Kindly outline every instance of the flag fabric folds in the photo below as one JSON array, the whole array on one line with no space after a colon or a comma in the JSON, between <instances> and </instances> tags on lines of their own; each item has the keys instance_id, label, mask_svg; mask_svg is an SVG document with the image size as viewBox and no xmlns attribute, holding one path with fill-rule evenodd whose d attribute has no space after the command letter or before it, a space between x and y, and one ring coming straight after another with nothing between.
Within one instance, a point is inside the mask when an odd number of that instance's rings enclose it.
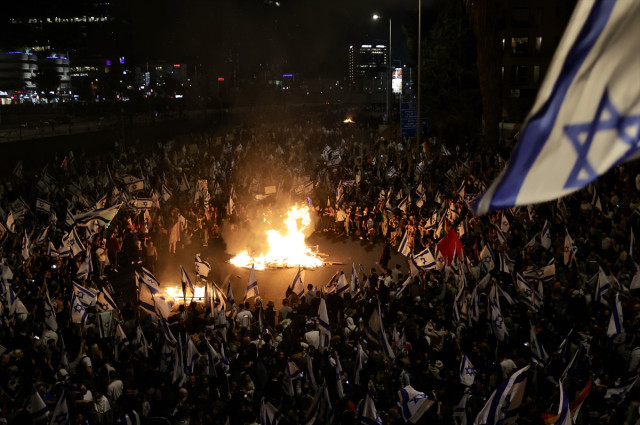
<instances>
[{"instance_id":1,"label":"flag fabric folds","mask_svg":"<svg viewBox=\"0 0 640 425\"><path fill-rule=\"evenodd\" d=\"M526 120L520 138L505 169L484 194L472 203L472 207L478 215L499 209L548 201L566 195L587 185L614 166L635 156L638 149L638 137L637 126L640 119L640 85L636 84L640 60L637 54L637 42L640 38L640 2L624 0L598 1L580 0L574 9L572 17L557 48L533 107Z\"/></svg>"},{"instance_id":2,"label":"flag fabric folds","mask_svg":"<svg viewBox=\"0 0 640 425\"><path fill-rule=\"evenodd\" d=\"M319 346L320 350L328 348L330 344L331 337L331 333L326 303L324 296L322 292L319 306L318 315L319 337L320 337Z\"/></svg>"},{"instance_id":3,"label":"flag fabric folds","mask_svg":"<svg viewBox=\"0 0 640 425\"><path fill-rule=\"evenodd\" d=\"M612 396L616 395L621 403L626 396L631 390L640 376L640 375L635 375L623 381L617 386L607 389L604 398L609 400Z\"/></svg>"},{"instance_id":4,"label":"flag fabric folds","mask_svg":"<svg viewBox=\"0 0 640 425\"><path fill-rule=\"evenodd\" d=\"M460 380L463 385L467 386L471 386L475 382L476 370L468 358L465 354L463 354L460 365L459 372Z\"/></svg>"},{"instance_id":5,"label":"flag fabric folds","mask_svg":"<svg viewBox=\"0 0 640 425\"><path fill-rule=\"evenodd\" d=\"M521 403L526 385L528 371L530 366L526 366L513 374L494 391L489 399L474 421L474 425L496 425L504 423L505 419L510 418L513 420Z\"/></svg>"},{"instance_id":6,"label":"flag fabric folds","mask_svg":"<svg viewBox=\"0 0 640 425\"><path fill-rule=\"evenodd\" d=\"M623 321L622 305L620 299L620 294L616 294L614 308L613 306L612 310L609 323L607 331L607 335L610 337L616 336L622 332L624 332Z\"/></svg>"},{"instance_id":7,"label":"flag fabric folds","mask_svg":"<svg viewBox=\"0 0 640 425\"><path fill-rule=\"evenodd\" d=\"M260 295L259 294L258 287L258 283L256 278L254 265L252 263L252 267L250 273L245 300L246 300L252 297Z\"/></svg>"},{"instance_id":8,"label":"flag fabric folds","mask_svg":"<svg viewBox=\"0 0 640 425\"><path fill-rule=\"evenodd\" d=\"M365 400L364 407L361 419L362 423L369 425L384 425L379 415L375 406L374 401L370 394L367 394Z\"/></svg>"},{"instance_id":9,"label":"flag fabric folds","mask_svg":"<svg viewBox=\"0 0 640 425\"><path fill-rule=\"evenodd\" d=\"M428 409L434 404L433 400L428 399L427 395L414 389L412 386L408 385L398 392L400 403L402 416L405 422L411 424L416 424Z\"/></svg>"},{"instance_id":10,"label":"flag fabric folds","mask_svg":"<svg viewBox=\"0 0 640 425\"><path fill-rule=\"evenodd\" d=\"M186 271L182 265L180 266L181 272L181 280L183 296L186 300L186 291L187 287L190 289L192 294L195 294L194 288L192 283ZM197 264L197 259L198 257L196 255L196 270L198 270Z\"/></svg>"},{"instance_id":11,"label":"flag fabric folds","mask_svg":"<svg viewBox=\"0 0 640 425\"><path fill-rule=\"evenodd\" d=\"M196 254L195 259L195 263L196 275L202 279L206 279L211 269L211 267L209 263L205 261L200 258L200 254Z\"/></svg>"}]
</instances>

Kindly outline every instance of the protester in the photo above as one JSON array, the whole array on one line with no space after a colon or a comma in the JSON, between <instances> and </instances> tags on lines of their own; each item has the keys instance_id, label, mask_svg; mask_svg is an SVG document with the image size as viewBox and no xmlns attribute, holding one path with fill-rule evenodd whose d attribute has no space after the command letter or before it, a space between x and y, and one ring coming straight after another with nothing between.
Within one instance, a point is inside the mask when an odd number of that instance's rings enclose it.
<instances>
[{"instance_id":1,"label":"protester","mask_svg":"<svg viewBox=\"0 0 640 425\"><path fill-rule=\"evenodd\" d=\"M450 151L434 139L425 143L428 155L404 140L385 140L366 125L344 125L334 117L309 113L298 119L277 120L256 116L257 125L240 124L220 134L192 134L187 140L162 141L149 150L120 144L116 153L88 159L81 152L35 172L21 169L0 185L2 227L2 324L0 328L0 419L10 424L56 422L62 418L92 423L151 423L151 418L164 418L178 424L246 424L277 416L279 423L356 423L377 413L384 423L461 423L498 407L523 423L540 424L559 412L561 387L579 424L634 423L640 394L636 387L640 322L638 259L632 230L640 224L637 164L620 165L589 188L551 203L502 211L482 217L472 217L466 203L481 191L507 160L473 142ZM282 196L311 204L319 217L317 230L356 240L363 238L381 250L380 264L367 264L354 271L357 284L340 294L323 294L305 281L303 295L287 290L279 312L272 300L235 302L216 291L206 302L171 306L154 293L153 265L192 244L206 245L227 232L246 230L259 211L271 209L270 198ZM503 382L527 376L526 385L510 384L509 400L521 400L510 406L486 402ZM140 274L138 299L127 299L114 282L134 278L133 269ZM390 252L400 252L408 261L388 269Z\"/></svg>"}]
</instances>

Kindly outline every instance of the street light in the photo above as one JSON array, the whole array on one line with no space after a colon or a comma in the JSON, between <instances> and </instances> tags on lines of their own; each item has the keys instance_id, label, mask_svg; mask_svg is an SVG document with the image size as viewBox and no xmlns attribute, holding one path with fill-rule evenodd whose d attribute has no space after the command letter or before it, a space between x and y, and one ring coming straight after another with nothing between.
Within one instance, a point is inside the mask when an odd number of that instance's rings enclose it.
<instances>
[{"instance_id":1,"label":"street light","mask_svg":"<svg viewBox=\"0 0 640 425\"><path fill-rule=\"evenodd\" d=\"M419 20L418 27L418 67L417 90L417 123L416 132L417 144L420 145L421 139L421 51L422 53L421 46L422 42L421 31L421 0L419 0L418 19Z\"/></svg>"},{"instance_id":2,"label":"street light","mask_svg":"<svg viewBox=\"0 0 640 425\"><path fill-rule=\"evenodd\" d=\"M391 101L391 80L392 72L391 74L392 62L392 22L390 17L388 18L389 26L389 39L388 48L389 52L388 57L387 82L386 92L386 105L387 123L390 127L391 119L391 113L390 109ZM383 18L382 16L375 14L373 16L373 20L378 20Z\"/></svg>"}]
</instances>

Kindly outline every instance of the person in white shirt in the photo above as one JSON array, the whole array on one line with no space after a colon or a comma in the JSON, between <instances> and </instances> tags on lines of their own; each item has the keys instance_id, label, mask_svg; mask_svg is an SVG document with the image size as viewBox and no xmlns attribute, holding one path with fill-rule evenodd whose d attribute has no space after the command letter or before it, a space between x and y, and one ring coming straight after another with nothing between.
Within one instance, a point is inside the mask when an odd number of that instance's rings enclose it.
<instances>
[{"instance_id":1,"label":"person in white shirt","mask_svg":"<svg viewBox=\"0 0 640 425\"><path fill-rule=\"evenodd\" d=\"M110 372L110 377L111 381L107 387L106 395L109 400L112 404L115 404L123 392L123 384L122 380L120 380L116 371Z\"/></svg>"},{"instance_id":2,"label":"person in white shirt","mask_svg":"<svg viewBox=\"0 0 640 425\"><path fill-rule=\"evenodd\" d=\"M240 329L246 331L250 327L252 319L253 319L253 315L250 310L250 306L249 302L245 302L244 307L238 314L236 318L237 323Z\"/></svg>"}]
</instances>

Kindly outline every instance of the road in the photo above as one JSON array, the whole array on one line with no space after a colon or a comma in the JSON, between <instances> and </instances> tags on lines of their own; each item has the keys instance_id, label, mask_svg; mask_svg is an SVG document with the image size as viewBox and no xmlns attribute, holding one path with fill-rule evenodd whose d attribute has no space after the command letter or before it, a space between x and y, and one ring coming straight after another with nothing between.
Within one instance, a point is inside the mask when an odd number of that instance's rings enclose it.
<instances>
[{"instance_id":1,"label":"road","mask_svg":"<svg viewBox=\"0 0 640 425\"><path fill-rule=\"evenodd\" d=\"M195 243L178 250L175 255L167 252L159 252L159 259L155 274L162 286L171 286L180 287L180 265L184 266L194 281L194 258L198 253L211 264L212 269L208 279L220 284L227 275L231 275L231 284L236 303L244 299L249 278L250 270L233 266L226 261L233 255L226 252L224 240L212 240L207 248ZM320 288L327 284L336 271L344 271L349 282L351 278L351 268L354 263L358 270L361 263L367 272L373 267L377 267L377 263L382 247L381 243L372 245L355 237L337 236L331 233L315 233L307 239L307 246L319 245L319 251L328 255L327 261L343 264L326 265L315 270L305 270L305 285L309 283ZM297 269L279 269L273 270L255 271L260 295L264 302L273 300L277 309L282 305L281 301L287 288L295 276ZM133 267L121 267L119 274L108 274L115 288L123 292L125 298L131 299L135 298L135 286ZM402 270L406 269L406 258L393 251L389 267L401 264ZM226 291L226 286L222 289Z\"/></svg>"}]
</instances>

